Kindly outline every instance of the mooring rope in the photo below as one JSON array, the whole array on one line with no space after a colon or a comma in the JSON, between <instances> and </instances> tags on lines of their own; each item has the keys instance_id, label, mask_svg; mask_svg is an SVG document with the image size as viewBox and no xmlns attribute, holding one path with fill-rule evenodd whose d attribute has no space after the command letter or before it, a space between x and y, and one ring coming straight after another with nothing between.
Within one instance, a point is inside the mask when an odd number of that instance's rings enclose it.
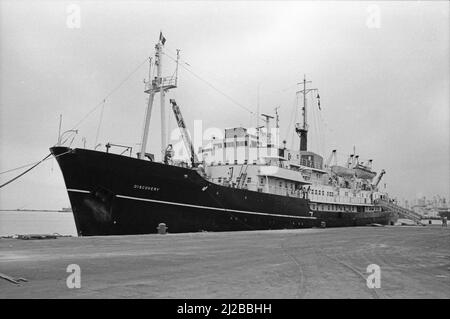
<instances>
[{"instance_id":1,"label":"mooring rope","mask_svg":"<svg viewBox=\"0 0 450 319\"><path fill-rule=\"evenodd\" d=\"M0 188L2 188L7 185L16 180L30 171L36 167L43 162L49 159L52 154L50 153L40 161L29 164L23 165L19 167L2 172L0 172L0 175L3 174L17 170L28 166L33 165L33 166L23 172L15 177L6 182L1 185L0 184ZM69 150L63 153L62 153L55 156L53 157L57 158L71 152L71 150Z\"/></svg>"},{"instance_id":2,"label":"mooring rope","mask_svg":"<svg viewBox=\"0 0 450 319\"><path fill-rule=\"evenodd\" d=\"M1 186L0 184L0 188L4 187L5 186L19 178L27 173L33 169L53 154L50 153L44 158L40 161L35 164L30 168L26 170L20 174L3 184Z\"/></svg>"}]
</instances>

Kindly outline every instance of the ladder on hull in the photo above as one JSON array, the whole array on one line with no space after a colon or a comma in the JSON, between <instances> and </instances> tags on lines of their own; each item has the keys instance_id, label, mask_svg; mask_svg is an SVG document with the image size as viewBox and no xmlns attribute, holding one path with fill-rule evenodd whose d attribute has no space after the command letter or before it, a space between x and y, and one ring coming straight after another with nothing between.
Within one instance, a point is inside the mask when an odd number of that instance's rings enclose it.
<instances>
[{"instance_id":1,"label":"ladder on hull","mask_svg":"<svg viewBox=\"0 0 450 319\"><path fill-rule=\"evenodd\" d=\"M244 169L244 164L241 168L239 176L237 180L238 181L236 187L239 188L243 188L245 184L247 176L247 174L248 164L247 166L246 164Z\"/></svg>"}]
</instances>

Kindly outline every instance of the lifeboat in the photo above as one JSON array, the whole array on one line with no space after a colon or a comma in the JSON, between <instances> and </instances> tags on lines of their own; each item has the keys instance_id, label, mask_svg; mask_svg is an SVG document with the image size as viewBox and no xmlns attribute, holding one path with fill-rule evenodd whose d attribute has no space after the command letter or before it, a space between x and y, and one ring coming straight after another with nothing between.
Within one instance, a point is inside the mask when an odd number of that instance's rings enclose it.
<instances>
[{"instance_id":1,"label":"lifeboat","mask_svg":"<svg viewBox=\"0 0 450 319\"><path fill-rule=\"evenodd\" d=\"M370 171L372 170L368 167L360 164L358 164L352 169L355 171L357 179L358 178L369 180L371 180L376 176L376 172Z\"/></svg>"},{"instance_id":2,"label":"lifeboat","mask_svg":"<svg viewBox=\"0 0 450 319\"><path fill-rule=\"evenodd\" d=\"M331 171L340 177L350 178L354 176L355 174L355 170L343 166L333 165L335 166L331 166Z\"/></svg>"}]
</instances>

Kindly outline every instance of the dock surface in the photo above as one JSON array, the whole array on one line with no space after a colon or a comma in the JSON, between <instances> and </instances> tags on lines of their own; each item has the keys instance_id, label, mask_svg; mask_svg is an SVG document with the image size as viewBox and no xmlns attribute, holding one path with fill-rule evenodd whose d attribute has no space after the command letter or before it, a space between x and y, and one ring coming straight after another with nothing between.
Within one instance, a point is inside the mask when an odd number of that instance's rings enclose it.
<instances>
[{"instance_id":1,"label":"dock surface","mask_svg":"<svg viewBox=\"0 0 450 319\"><path fill-rule=\"evenodd\" d=\"M0 298L275 298L450 298L450 230L439 226L411 227L390 227L367 227L212 233L66 238L39 240L0 239L0 273L11 278L22 278L27 280L16 283L0 278ZM81 270L81 288L68 289L66 282L67 278L71 274L66 271L69 264L78 264ZM381 268L380 288L368 289L366 281L368 276L367 267L371 264L376 264Z\"/></svg>"}]
</instances>

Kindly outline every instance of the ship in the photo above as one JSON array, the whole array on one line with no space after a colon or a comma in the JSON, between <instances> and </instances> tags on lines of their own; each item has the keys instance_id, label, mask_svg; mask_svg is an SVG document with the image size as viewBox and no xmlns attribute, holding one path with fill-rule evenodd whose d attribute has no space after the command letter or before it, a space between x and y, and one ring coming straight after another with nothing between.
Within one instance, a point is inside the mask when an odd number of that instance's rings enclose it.
<instances>
[{"instance_id":1,"label":"ship","mask_svg":"<svg viewBox=\"0 0 450 319\"><path fill-rule=\"evenodd\" d=\"M150 69L144 92L149 95L139 152L133 155L132 147L107 143L105 151L83 148L71 148L60 141L50 149L61 169L79 236L122 235L157 233L163 225L169 233L290 229L320 227L364 226L370 224L389 224L392 215L376 203L388 195L377 188L385 170L378 174L371 169L372 160L367 166L360 163L356 154L351 154L346 164L339 167L334 149L326 162L321 155L308 150L307 96L314 94L320 107L319 89L307 88L308 81L304 77L301 89L295 93L304 100L301 109L303 122L295 124L295 131L299 138L299 149L286 148L286 142L279 143L279 122L276 114L276 127L270 127L270 121L275 116L257 113L258 121L263 118L265 124L254 129L241 127L227 128L196 149L193 143L177 101L170 99L170 107L174 114L188 157L184 159L175 159L173 145L167 142L165 97L168 91L178 87L178 72L179 50L176 59L176 72L170 77L162 77L162 57L164 50L165 38L161 35L155 47L155 55L149 59ZM153 154L147 152L150 122L155 95L160 96L161 116L161 141L160 160ZM121 153L113 153L113 147L125 148Z\"/></svg>"}]
</instances>

